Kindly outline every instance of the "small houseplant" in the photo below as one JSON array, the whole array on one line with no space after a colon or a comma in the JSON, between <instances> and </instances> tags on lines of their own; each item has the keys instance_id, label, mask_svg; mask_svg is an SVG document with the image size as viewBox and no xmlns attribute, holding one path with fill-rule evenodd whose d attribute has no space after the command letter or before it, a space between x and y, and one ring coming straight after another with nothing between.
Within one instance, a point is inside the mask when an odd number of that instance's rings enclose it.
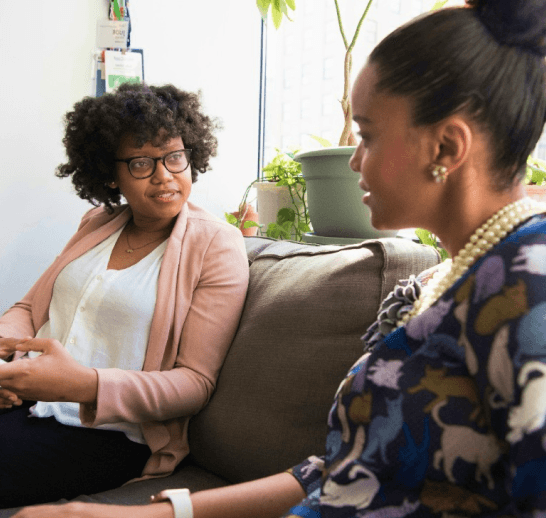
<instances>
[{"instance_id":1,"label":"small houseplant","mask_svg":"<svg viewBox=\"0 0 546 518\"><path fill-rule=\"evenodd\" d=\"M300 242L304 234L310 231L310 223L306 197L306 183L301 173L301 165L293 159L297 150L283 152L277 148L277 154L262 170L262 176L249 184L242 198L237 215L233 214L226 214L226 220L239 228L247 229L255 227L262 228L265 236L280 239L293 239ZM249 209L248 197L253 187L258 189L258 202L260 223L253 220L243 220Z\"/></svg>"}]
</instances>

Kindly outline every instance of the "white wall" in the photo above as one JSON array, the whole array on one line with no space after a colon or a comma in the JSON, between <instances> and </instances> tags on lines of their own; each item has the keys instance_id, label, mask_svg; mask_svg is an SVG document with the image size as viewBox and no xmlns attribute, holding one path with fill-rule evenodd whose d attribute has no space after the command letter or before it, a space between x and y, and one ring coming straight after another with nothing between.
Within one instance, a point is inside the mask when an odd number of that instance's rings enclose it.
<instances>
[{"instance_id":1,"label":"white wall","mask_svg":"<svg viewBox=\"0 0 546 518\"><path fill-rule=\"evenodd\" d=\"M77 101L91 92L91 54L95 44L96 21L107 16L108 0L29 0L22 6L10 0L0 0L0 166L0 313L22 297L62 248L74 231L82 214L91 206L74 195L69 179L59 180L54 175L55 167L64 160L62 115ZM132 47L144 48L146 81L152 84L172 83L183 89L202 90L205 108L210 115L220 116L226 129L218 135L220 141L218 155L212 162L213 169L199 180L190 199L219 216L225 211L234 210L246 186L256 175L257 146L259 59L259 14L253 2L210 0L199 2L187 0L131 0L133 26Z\"/></svg>"}]
</instances>

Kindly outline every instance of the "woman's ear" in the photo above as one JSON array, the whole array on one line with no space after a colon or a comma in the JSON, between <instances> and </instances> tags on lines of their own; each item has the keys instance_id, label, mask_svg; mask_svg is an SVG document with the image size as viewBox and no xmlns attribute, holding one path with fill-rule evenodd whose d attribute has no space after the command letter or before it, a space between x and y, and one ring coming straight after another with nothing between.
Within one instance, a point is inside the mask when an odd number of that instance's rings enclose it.
<instances>
[{"instance_id":1,"label":"woman's ear","mask_svg":"<svg viewBox=\"0 0 546 518\"><path fill-rule=\"evenodd\" d=\"M461 116L454 115L439 123L435 132L435 151L436 157L433 163L446 167L448 172L454 171L466 161L469 155L473 140L473 133L471 128L467 121Z\"/></svg>"},{"instance_id":2,"label":"woman's ear","mask_svg":"<svg viewBox=\"0 0 546 518\"><path fill-rule=\"evenodd\" d=\"M117 188L118 186L116 182L114 181L113 181L109 183L108 182L107 186L113 189Z\"/></svg>"}]
</instances>

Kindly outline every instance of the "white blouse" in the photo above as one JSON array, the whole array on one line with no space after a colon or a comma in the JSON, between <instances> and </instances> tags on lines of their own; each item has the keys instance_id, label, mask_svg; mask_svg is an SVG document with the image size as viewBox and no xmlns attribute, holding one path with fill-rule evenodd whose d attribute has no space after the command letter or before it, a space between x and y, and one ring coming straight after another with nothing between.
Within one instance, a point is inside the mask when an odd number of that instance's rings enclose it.
<instances>
[{"instance_id":1,"label":"white blouse","mask_svg":"<svg viewBox=\"0 0 546 518\"><path fill-rule=\"evenodd\" d=\"M36 336L40 338L54 338L61 342L76 361L82 365L94 368L118 368L128 370L142 370L156 301L159 271L167 243L167 239L136 264L123 270L108 270L107 266L114 246L123 229L120 230L66 266L56 279L49 311L49 321L42 326ZM73 426L83 426L79 418L79 403L65 402L38 402L32 409L32 415L39 417L55 417L58 422ZM97 426L101 429L123 431L130 440L145 444L139 424L122 422ZM40 353L31 353L31 357Z\"/></svg>"}]
</instances>

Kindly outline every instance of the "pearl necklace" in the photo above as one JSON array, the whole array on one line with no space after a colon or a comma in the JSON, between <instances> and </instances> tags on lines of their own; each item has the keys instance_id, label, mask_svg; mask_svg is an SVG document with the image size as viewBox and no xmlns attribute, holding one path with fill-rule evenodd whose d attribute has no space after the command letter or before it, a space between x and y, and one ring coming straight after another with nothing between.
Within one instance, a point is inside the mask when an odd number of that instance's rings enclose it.
<instances>
[{"instance_id":1,"label":"pearl necklace","mask_svg":"<svg viewBox=\"0 0 546 518\"><path fill-rule=\"evenodd\" d=\"M401 320L397 322L397 327L403 326L412 318L422 313L431 307L449 287L456 283L475 261L482 256L503 239L518 225L525 220L537 214L546 212L546 204L537 202L529 198L523 198L504 207L488 219L482 226L477 229L463 249L462 248L453 260L448 259L443 262L438 270L423 289L419 298L415 302L412 310L403 316Z\"/></svg>"}]
</instances>

